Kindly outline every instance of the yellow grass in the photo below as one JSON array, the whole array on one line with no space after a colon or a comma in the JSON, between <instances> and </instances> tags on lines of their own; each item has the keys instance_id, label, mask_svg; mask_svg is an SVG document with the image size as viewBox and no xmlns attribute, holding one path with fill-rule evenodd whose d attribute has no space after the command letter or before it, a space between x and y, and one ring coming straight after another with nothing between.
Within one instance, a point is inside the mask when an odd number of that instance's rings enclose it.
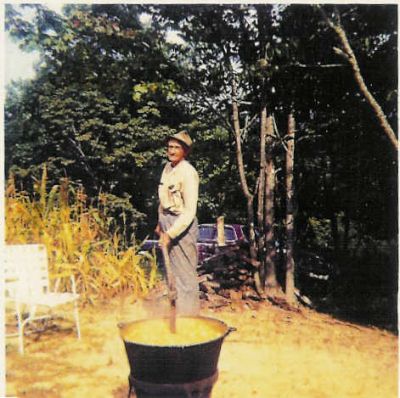
<instances>
[{"instance_id":1,"label":"yellow grass","mask_svg":"<svg viewBox=\"0 0 400 398\"><path fill-rule=\"evenodd\" d=\"M34 183L34 195L16 189L13 175L8 179L6 191L6 240L7 244L28 243L42 243L46 245L49 258L50 275L57 276L74 274L79 292L86 303L101 298L110 298L123 291L128 291L137 297L144 295L153 287L157 279L157 270L154 256L138 254L139 245L127 242L117 230L112 232L110 228L112 222L107 214L107 200L105 194L100 194L97 200L102 206L96 207L90 203L82 187L75 189L70 185L67 179L47 190L47 171L45 166L41 180ZM69 288L66 284L60 288Z\"/></svg>"}]
</instances>

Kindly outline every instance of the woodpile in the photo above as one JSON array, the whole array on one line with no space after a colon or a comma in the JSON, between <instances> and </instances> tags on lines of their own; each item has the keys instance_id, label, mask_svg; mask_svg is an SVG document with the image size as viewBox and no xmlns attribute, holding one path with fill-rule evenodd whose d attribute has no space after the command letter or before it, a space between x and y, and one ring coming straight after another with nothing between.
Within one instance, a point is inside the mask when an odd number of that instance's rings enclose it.
<instances>
[{"instance_id":1,"label":"woodpile","mask_svg":"<svg viewBox=\"0 0 400 398\"><path fill-rule=\"evenodd\" d=\"M214 254L203 262L198 269L200 290L202 298L216 303L216 306L229 304L229 302L233 300L249 299L260 300L254 289L254 280L253 276L254 266L248 262L248 249L237 245L229 246L217 247Z\"/></svg>"}]
</instances>

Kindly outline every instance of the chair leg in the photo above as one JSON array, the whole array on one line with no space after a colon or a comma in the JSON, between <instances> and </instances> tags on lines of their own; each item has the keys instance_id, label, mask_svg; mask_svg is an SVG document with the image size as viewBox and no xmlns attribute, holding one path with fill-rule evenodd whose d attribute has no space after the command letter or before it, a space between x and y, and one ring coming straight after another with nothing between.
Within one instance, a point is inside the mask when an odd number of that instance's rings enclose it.
<instances>
[{"instance_id":1,"label":"chair leg","mask_svg":"<svg viewBox=\"0 0 400 398\"><path fill-rule=\"evenodd\" d=\"M78 339L81 339L80 327L79 318L78 304L76 300L74 303L74 314L76 326L77 331L77 335Z\"/></svg>"},{"instance_id":2,"label":"chair leg","mask_svg":"<svg viewBox=\"0 0 400 398\"><path fill-rule=\"evenodd\" d=\"M24 347L23 343L24 329L27 323L31 321L35 316L36 312L36 305L30 306L27 318L23 319L21 314L21 310L18 304L18 309L19 327L20 332L19 335L19 351L23 356L24 352Z\"/></svg>"},{"instance_id":3,"label":"chair leg","mask_svg":"<svg viewBox=\"0 0 400 398\"><path fill-rule=\"evenodd\" d=\"M24 354L23 335L23 330L24 324L23 326L21 310L19 303L16 303L16 310L18 329L18 338L19 352L22 356Z\"/></svg>"}]
</instances>

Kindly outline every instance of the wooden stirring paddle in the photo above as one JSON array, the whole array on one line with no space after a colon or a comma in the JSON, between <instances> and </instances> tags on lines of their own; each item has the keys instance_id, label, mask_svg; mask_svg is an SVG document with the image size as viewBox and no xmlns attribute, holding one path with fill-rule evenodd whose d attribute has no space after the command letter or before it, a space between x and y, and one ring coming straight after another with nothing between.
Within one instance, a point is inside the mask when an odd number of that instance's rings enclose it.
<instances>
[{"instance_id":1,"label":"wooden stirring paddle","mask_svg":"<svg viewBox=\"0 0 400 398\"><path fill-rule=\"evenodd\" d=\"M164 262L166 273L167 282L168 290L168 295L170 306L170 318L169 316L170 323L170 327L171 333L176 333L176 302L177 298L176 281L171 269L170 260L169 256L168 249L165 245L161 245Z\"/></svg>"}]
</instances>

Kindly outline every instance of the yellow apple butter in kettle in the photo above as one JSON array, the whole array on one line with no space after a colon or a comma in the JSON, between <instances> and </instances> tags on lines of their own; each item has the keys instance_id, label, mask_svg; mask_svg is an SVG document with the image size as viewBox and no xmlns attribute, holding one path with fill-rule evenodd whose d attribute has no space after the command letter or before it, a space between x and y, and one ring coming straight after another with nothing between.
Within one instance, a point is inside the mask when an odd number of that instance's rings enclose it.
<instances>
[{"instance_id":1,"label":"yellow apple butter in kettle","mask_svg":"<svg viewBox=\"0 0 400 398\"><path fill-rule=\"evenodd\" d=\"M134 322L125 326L121 331L122 336L124 340L140 344L160 346L173 346L198 344L221 337L224 333L226 329L218 323L210 322L206 319L192 318L178 318L176 320L176 332L172 333L170 329L169 319L156 319Z\"/></svg>"}]
</instances>

